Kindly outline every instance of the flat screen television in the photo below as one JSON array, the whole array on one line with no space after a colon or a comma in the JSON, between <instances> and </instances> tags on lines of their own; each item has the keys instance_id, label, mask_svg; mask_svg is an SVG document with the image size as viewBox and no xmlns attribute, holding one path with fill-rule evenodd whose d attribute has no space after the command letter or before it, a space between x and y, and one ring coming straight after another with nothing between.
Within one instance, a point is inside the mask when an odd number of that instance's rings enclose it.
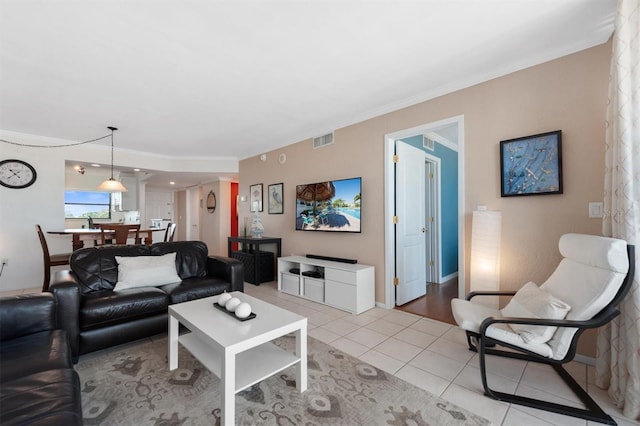
<instances>
[{"instance_id":1,"label":"flat screen television","mask_svg":"<svg viewBox=\"0 0 640 426\"><path fill-rule=\"evenodd\" d=\"M303 231L315 231L361 233L361 177L327 181L296 186L296 206L295 229Z\"/></svg>"}]
</instances>

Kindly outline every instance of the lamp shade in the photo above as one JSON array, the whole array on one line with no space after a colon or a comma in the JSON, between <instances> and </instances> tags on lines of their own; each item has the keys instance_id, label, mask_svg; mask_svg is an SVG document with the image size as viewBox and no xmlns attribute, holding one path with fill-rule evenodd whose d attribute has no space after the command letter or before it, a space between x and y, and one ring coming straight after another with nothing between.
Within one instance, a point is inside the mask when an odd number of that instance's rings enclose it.
<instances>
[{"instance_id":1,"label":"lamp shade","mask_svg":"<svg viewBox=\"0 0 640 426\"><path fill-rule=\"evenodd\" d=\"M497 211L474 211L473 215L471 245L471 250L470 287L471 291L499 291L500 259L501 221L501 212ZM498 301L497 297L478 297L476 302L498 309Z\"/></svg>"},{"instance_id":2,"label":"lamp shade","mask_svg":"<svg viewBox=\"0 0 640 426\"><path fill-rule=\"evenodd\" d=\"M110 178L101 183L97 188L97 190L107 192L127 192L127 190L122 183L114 179L113 174L113 154L114 150L113 135L114 131L118 128L110 126L108 128L111 132L111 174Z\"/></svg>"},{"instance_id":3,"label":"lamp shade","mask_svg":"<svg viewBox=\"0 0 640 426\"><path fill-rule=\"evenodd\" d=\"M100 184L97 188L98 191L111 192L128 192L125 186L120 182L111 177Z\"/></svg>"}]
</instances>

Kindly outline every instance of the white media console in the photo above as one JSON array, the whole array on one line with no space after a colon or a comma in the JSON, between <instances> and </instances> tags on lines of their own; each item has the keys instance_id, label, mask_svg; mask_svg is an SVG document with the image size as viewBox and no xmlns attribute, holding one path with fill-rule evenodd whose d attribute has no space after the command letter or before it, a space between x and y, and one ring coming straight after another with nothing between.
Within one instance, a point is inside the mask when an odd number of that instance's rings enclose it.
<instances>
[{"instance_id":1,"label":"white media console","mask_svg":"<svg viewBox=\"0 0 640 426\"><path fill-rule=\"evenodd\" d=\"M286 293L305 298L356 314L361 313L375 306L375 268L369 265L353 264L309 258L301 256L292 256L278 258L278 290ZM317 270L323 278L308 277L302 273ZM291 269L300 271L292 274Z\"/></svg>"}]
</instances>

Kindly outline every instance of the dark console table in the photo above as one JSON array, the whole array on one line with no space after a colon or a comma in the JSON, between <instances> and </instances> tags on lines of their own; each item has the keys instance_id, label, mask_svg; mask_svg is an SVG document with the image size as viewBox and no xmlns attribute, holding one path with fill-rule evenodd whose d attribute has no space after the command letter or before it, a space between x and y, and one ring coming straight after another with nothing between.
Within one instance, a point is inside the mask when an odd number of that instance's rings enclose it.
<instances>
[{"instance_id":1,"label":"dark console table","mask_svg":"<svg viewBox=\"0 0 640 426\"><path fill-rule=\"evenodd\" d=\"M275 245L276 250L275 254L277 258L281 257L281 238L269 237L256 238L248 237L234 237L230 236L228 239L228 256L242 261L244 266L245 274L245 281L258 285L263 282L275 281L275 262L273 256L274 252L260 251L260 245ZM241 243L246 248L241 251L233 251L232 248L233 243Z\"/></svg>"}]
</instances>

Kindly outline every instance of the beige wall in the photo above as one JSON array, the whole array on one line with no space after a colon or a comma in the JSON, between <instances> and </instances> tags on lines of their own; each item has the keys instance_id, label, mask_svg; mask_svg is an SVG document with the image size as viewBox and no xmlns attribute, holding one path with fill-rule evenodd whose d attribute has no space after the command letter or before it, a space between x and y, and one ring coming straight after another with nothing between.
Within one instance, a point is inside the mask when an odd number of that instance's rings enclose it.
<instances>
[{"instance_id":1,"label":"beige wall","mask_svg":"<svg viewBox=\"0 0 640 426\"><path fill-rule=\"evenodd\" d=\"M468 284L471 214L478 204L487 205L489 209L503 211L501 285L502 289L517 289L528 280L542 283L558 263L557 241L560 235L569 232L600 234L602 220L588 218L588 202L603 200L604 131L609 64L611 47L608 43L357 124L335 131L335 145L313 150L309 139L268 153L264 162L257 157L241 160L239 195L248 197L249 184L263 183L265 195L268 184L284 182L284 215L261 214L265 228L265 235L283 237L283 255L313 253L358 259L359 263L375 265L376 271L376 301L385 303L383 190L384 172L383 155L384 135L405 129L463 114L465 127L464 168L465 201L460 213L465 216L466 235L465 260ZM499 140L562 129L564 195L500 198ZM354 177L363 177L362 204L362 234L342 234L298 232L294 230L295 185L330 179ZM591 357L595 354L590 336L586 335L580 352ZM244 216L250 216L248 202L240 203L240 225ZM287 157L286 164L279 164L278 157L283 152Z\"/></svg>"},{"instance_id":2,"label":"beige wall","mask_svg":"<svg viewBox=\"0 0 640 426\"><path fill-rule=\"evenodd\" d=\"M231 181L219 181L201 185L201 199L203 200L200 204L200 234L201 240L207 244L210 255L226 256L228 251L227 248L227 238L230 234L230 209L228 201L230 197ZM213 213L209 213L206 208L206 198L210 191L214 192L217 202L217 207Z\"/></svg>"},{"instance_id":3,"label":"beige wall","mask_svg":"<svg viewBox=\"0 0 640 426\"><path fill-rule=\"evenodd\" d=\"M186 240L187 235L186 222L186 191L182 190L183 191L177 191L175 195L176 199L176 209L175 213L176 221L176 228L174 236L174 241L179 241Z\"/></svg>"}]
</instances>

